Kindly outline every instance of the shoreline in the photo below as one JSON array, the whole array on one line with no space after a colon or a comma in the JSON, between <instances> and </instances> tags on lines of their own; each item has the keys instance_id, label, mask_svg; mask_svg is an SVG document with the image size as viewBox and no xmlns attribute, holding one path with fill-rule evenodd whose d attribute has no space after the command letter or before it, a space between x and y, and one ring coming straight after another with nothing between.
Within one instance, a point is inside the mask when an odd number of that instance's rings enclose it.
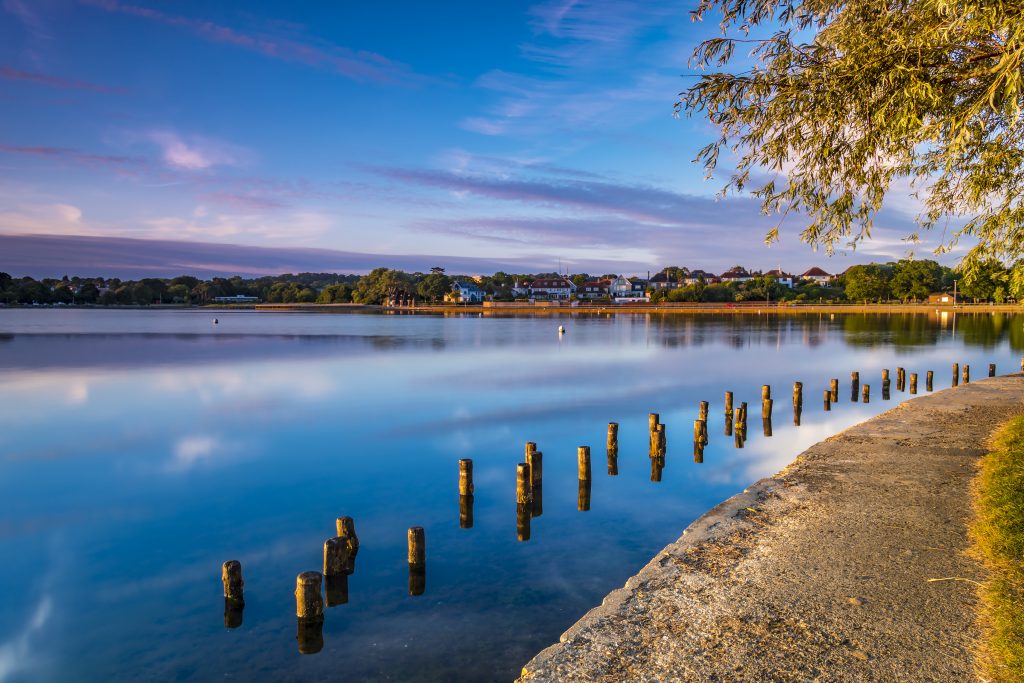
<instances>
[{"instance_id":1,"label":"shoreline","mask_svg":"<svg viewBox=\"0 0 1024 683\"><path fill-rule=\"evenodd\" d=\"M972 608L976 603L973 581L985 578L984 568L964 554L969 545L970 486L989 435L1024 407L1024 375L1016 374L977 381L913 399L810 447L780 472L759 481L699 517L637 573L564 632L557 643L537 654L523 669L521 681L722 680L966 680L974 677L974 646L980 636Z\"/></svg>"}]
</instances>

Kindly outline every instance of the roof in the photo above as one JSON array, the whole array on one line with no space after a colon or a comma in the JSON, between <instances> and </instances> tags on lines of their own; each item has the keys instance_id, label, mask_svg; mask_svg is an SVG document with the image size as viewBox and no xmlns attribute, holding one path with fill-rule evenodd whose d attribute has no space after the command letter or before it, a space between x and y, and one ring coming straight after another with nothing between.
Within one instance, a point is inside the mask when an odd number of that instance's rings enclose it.
<instances>
[{"instance_id":1,"label":"roof","mask_svg":"<svg viewBox=\"0 0 1024 683\"><path fill-rule=\"evenodd\" d=\"M535 289L566 288L573 288L573 283L563 278L541 278L533 281L533 282L530 286Z\"/></svg>"},{"instance_id":2,"label":"roof","mask_svg":"<svg viewBox=\"0 0 1024 683\"><path fill-rule=\"evenodd\" d=\"M719 276L722 279L733 279L746 278L751 277L747 271L743 269L738 269L734 268L727 271Z\"/></svg>"},{"instance_id":3,"label":"roof","mask_svg":"<svg viewBox=\"0 0 1024 683\"><path fill-rule=\"evenodd\" d=\"M818 267L813 267L803 273L801 277L831 277L833 276L822 269Z\"/></svg>"},{"instance_id":4,"label":"roof","mask_svg":"<svg viewBox=\"0 0 1024 683\"><path fill-rule=\"evenodd\" d=\"M601 280L595 280L584 282L582 286L585 287L602 287L606 288L610 285L610 281L603 279Z\"/></svg>"},{"instance_id":5,"label":"roof","mask_svg":"<svg viewBox=\"0 0 1024 683\"><path fill-rule=\"evenodd\" d=\"M471 291L480 289L475 283L457 280L452 283L453 290L457 288L469 290Z\"/></svg>"},{"instance_id":6,"label":"roof","mask_svg":"<svg viewBox=\"0 0 1024 683\"><path fill-rule=\"evenodd\" d=\"M672 282L676 282L675 278L670 278L665 272L661 272L651 277L650 281L651 283Z\"/></svg>"},{"instance_id":7,"label":"roof","mask_svg":"<svg viewBox=\"0 0 1024 683\"><path fill-rule=\"evenodd\" d=\"M714 275L706 271L697 269L690 271L687 277L691 279L698 279L701 277L707 278L712 277Z\"/></svg>"},{"instance_id":8,"label":"roof","mask_svg":"<svg viewBox=\"0 0 1024 683\"><path fill-rule=\"evenodd\" d=\"M766 272L764 275L779 278L792 278L793 276L784 272L779 269L774 269Z\"/></svg>"}]
</instances>

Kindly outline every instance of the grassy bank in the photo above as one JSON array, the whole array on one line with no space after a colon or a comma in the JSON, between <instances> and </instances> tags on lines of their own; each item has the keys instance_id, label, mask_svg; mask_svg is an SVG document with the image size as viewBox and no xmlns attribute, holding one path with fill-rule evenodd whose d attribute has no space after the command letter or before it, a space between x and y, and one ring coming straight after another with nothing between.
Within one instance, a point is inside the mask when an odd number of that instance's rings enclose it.
<instances>
[{"instance_id":1,"label":"grassy bank","mask_svg":"<svg viewBox=\"0 0 1024 683\"><path fill-rule=\"evenodd\" d=\"M975 519L972 529L973 550L990 571L990 579L979 589L982 605L981 616L985 637L980 653L980 662L987 681L1024 681L1024 416L1018 416L1001 430L994 441L992 452L983 459L981 472L975 482L974 495Z\"/></svg>"}]
</instances>

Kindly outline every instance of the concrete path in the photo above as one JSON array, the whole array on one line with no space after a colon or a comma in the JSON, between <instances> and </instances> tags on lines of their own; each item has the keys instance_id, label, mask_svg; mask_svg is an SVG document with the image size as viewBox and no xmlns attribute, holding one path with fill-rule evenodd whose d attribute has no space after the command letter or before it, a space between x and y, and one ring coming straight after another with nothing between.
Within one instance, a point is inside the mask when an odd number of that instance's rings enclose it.
<instances>
[{"instance_id":1,"label":"concrete path","mask_svg":"<svg viewBox=\"0 0 1024 683\"><path fill-rule=\"evenodd\" d=\"M705 514L642 570L525 666L523 681L974 681L972 646L978 637L974 611L975 581L985 578L981 567L964 555L970 511L969 486L989 434L1013 415L1024 410L1024 377L1007 375L916 398L810 448L778 475L764 480Z\"/></svg>"}]
</instances>

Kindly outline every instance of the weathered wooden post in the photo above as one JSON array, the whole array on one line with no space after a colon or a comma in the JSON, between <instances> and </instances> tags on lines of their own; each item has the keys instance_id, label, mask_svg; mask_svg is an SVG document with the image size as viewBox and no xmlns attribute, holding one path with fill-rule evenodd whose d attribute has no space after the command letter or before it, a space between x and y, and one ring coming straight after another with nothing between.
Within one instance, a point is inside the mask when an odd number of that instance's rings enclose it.
<instances>
[{"instance_id":1,"label":"weathered wooden post","mask_svg":"<svg viewBox=\"0 0 1024 683\"><path fill-rule=\"evenodd\" d=\"M318 620L322 621L324 605L322 595L322 575L318 572L309 571L300 573L297 577L295 594L296 600L296 616L301 620Z\"/></svg>"},{"instance_id":2,"label":"weathered wooden post","mask_svg":"<svg viewBox=\"0 0 1024 683\"><path fill-rule=\"evenodd\" d=\"M526 462L530 472L530 480L531 490L542 485L543 475L543 454L539 451L535 450L528 455Z\"/></svg>"},{"instance_id":3,"label":"weathered wooden post","mask_svg":"<svg viewBox=\"0 0 1024 683\"><path fill-rule=\"evenodd\" d=\"M699 419L700 419L706 422L708 418L709 404L707 401L701 401L699 405Z\"/></svg>"},{"instance_id":4,"label":"weathered wooden post","mask_svg":"<svg viewBox=\"0 0 1024 683\"><path fill-rule=\"evenodd\" d=\"M657 454L661 457L665 457L667 449L666 426L664 423L660 423L657 427Z\"/></svg>"},{"instance_id":5,"label":"weathered wooden post","mask_svg":"<svg viewBox=\"0 0 1024 683\"><path fill-rule=\"evenodd\" d=\"M762 390L761 394L762 398L762 402L767 399L771 399L771 389L770 385L766 384L762 386Z\"/></svg>"},{"instance_id":6,"label":"weathered wooden post","mask_svg":"<svg viewBox=\"0 0 1024 683\"><path fill-rule=\"evenodd\" d=\"M918 386L918 373L911 373L909 377L909 391L911 395L916 395Z\"/></svg>"},{"instance_id":7,"label":"weathered wooden post","mask_svg":"<svg viewBox=\"0 0 1024 683\"><path fill-rule=\"evenodd\" d=\"M460 496L468 496L474 494L473 474L473 463L471 459L461 459L458 461L459 471L459 492Z\"/></svg>"},{"instance_id":8,"label":"weathered wooden post","mask_svg":"<svg viewBox=\"0 0 1024 683\"><path fill-rule=\"evenodd\" d=\"M525 443L525 447L524 458L528 461L531 454L536 451L537 445L535 442L530 441Z\"/></svg>"},{"instance_id":9,"label":"weathered wooden post","mask_svg":"<svg viewBox=\"0 0 1024 683\"><path fill-rule=\"evenodd\" d=\"M665 459L662 457L657 455L651 458L651 482L661 482L662 478L662 474L665 464ZM589 494L589 487L588 492ZM588 502L589 504L589 497Z\"/></svg>"},{"instance_id":10,"label":"weathered wooden post","mask_svg":"<svg viewBox=\"0 0 1024 683\"><path fill-rule=\"evenodd\" d=\"M607 431L607 450L610 455L614 451L617 455L618 447L618 423L609 421Z\"/></svg>"},{"instance_id":11,"label":"weathered wooden post","mask_svg":"<svg viewBox=\"0 0 1024 683\"><path fill-rule=\"evenodd\" d=\"M473 496L474 492L473 475L473 463L471 459L459 459L459 483L460 505L460 528L472 528L473 524ZM531 455L529 447L526 454Z\"/></svg>"},{"instance_id":12,"label":"weathered wooden post","mask_svg":"<svg viewBox=\"0 0 1024 683\"><path fill-rule=\"evenodd\" d=\"M694 462L698 464L703 463L704 459L704 452L705 446L704 444L695 442L694 447Z\"/></svg>"},{"instance_id":13,"label":"weathered wooden post","mask_svg":"<svg viewBox=\"0 0 1024 683\"><path fill-rule=\"evenodd\" d=\"M995 377L996 375L996 364L992 363L990 363L988 367L988 377Z\"/></svg>"},{"instance_id":14,"label":"weathered wooden post","mask_svg":"<svg viewBox=\"0 0 1024 683\"><path fill-rule=\"evenodd\" d=\"M589 446L578 446L578 480L587 480L591 479L591 459Z\"/></svg>"},{"instance_id":15,"label":"weathered wooden post","mask_svg":"<svg viewBox=\"0 0 1024 683\"><path fill-rule=\"evenodd\" d=\"M618 452L616 448L615 450L608 450L607 455L607 474L610 476L618 476Z\"/></svg>"},{"instance_id":16,"label":"weathered wooden post","mask_svg":"<svg viewBox=\"0 0 1024 683\"><path fill-rule=\"evenodd\" d=\"M897 391L906 391L905 374L905 369L902 367L897 367Z\"/></svg>"},{"instance_id":17,"label":"weathered wooden post","mask_svg":"<svg viewBox=\"0 0 1024 683\"><path fill-rule=\"evenodd\" d=\"M773 403L773 399L769 398L762 398L762 419L771 419L772 415Z\"/></svg>"},{"instance_id":18,"label":"weathered wooden post","mask_svg":"<svg viewBox=\"0 0 1024 683\"><path fill-rule=\"evenodd\" d=\"M516 503L528 505L532 502L532 491L531 474L529 465L525 463L518 463L516 473Z\"/></svg>"},{"instance_id":19,"label":"weathered wooden post","mask_svg":"<svg viewBox=\"0 0 1024 683\"><path fill-rule=\"evenodd\" d=\"M327 539L324 543L323 552L323 574L326 576L335 576L343 574L347 574L349 564L348 559L349 552L347 539L339 536Z\"/></svg>"},{"instance_id":20,"label":"weathered wooden post","mask_svg":"<svg viewBox=\"0 0 1024 683\"><path fill-rule=\"evenodd\" d=\"M890 370L888 369L884 369L881 371L882 375L882 382L884 383L890 381Z\"/></svg>"},{"instance_id":21,"label":"weathered wooden post","mask_svg":"<svg viewBox=\"0 0 1024 683\"><path fill-rule=\"evenodd\" d=\"M802 382L798 381L794 382L793 391L793 402L794 408L798 408L802 409L802 398L803 386Z\"/></svg>"},{"instance_id":22,"label":"weathered wooden post","mask_svg":"<svg viewBox=\"0 0 1024 683\"><path fill-rule=\"evenodd\" d=\"M763 434L766 437L771 437L773 434L772 423L772 419L770 414L762 418L762 422Z\"/></svg>"},{"instance_id":23,"label":"weathered wooden post","mask_svg":"<svg viewBox=\"0 0 1024 683\"><path fill-rule=\"evenodd\" d=\"M242 571L240 562L236 560L230 560L222 563L222 580L224 597L238 602L244 604L244 597L243 592L244 582L242 576Z\"/></svg>"},{"instance_id":24,"label":"weathered wooden post","mask_svg":"<svg viewBox=\"0 0 1024 683\"><path fill-rule=\"evenodd\" d=\"M959 380L959 367L958 363L952 363L952 386L954 387L958 386Z\"/></svg>"},{"instance_id":25,"label":"weathered wooden post","mask_svg":"<svg viewBox=\"0 0 1024 683\"><path fill-rule=\"evenodd\" d=\"M855 403L859 401L860 397L859 376L859 371L853 371L851 374L851 401Z\"/></svg>"},{"instance_id":26,"label":"weathered wooden post","mask_svg":"<svg viewBox=\"0 0 1024 683\"><path fill-rule=\"evenodd\" d=\"M657 427L660 421L659 413L649 413L650 454L653 455L657 454L658 450L658 434Z\"/></svg>"},{"instance_id":27,"label":"weathered wooden post","mask_svg":"<svg viewBox=\"0 0 1024 683\"><path fill-rule=\"evenodd\" d=\"M328 608L348 603L349 599L348 580L349 573L343 573L336 575L324 577L324 589L325 603Z\"/></svg>"},{"instance_id":28,"label":"weathered wooden post","mask_svg":"<svg viewBox=\"0 0 1024 683\"><path fill-rule=\"evenodd\" d=\"M839 378L832 378L830 382L831 401L834 403L838 402L839 398Z\"/></svg>"},{"instance_id":29,"label":"weathered wooden post","mask_svg":"<svg viewBox=\"0 0 1024 683\"><path fill-rule=\"evenodd\" d=\"M531 504L517 503L516 510L516 537L518 542L525 542L530 540L531 534L531 521L532 515Z\"/></svg>"},{"instance_id":30,"label":"weathered wooden post","mask_svg":"<svg viewBox=\"0 0 1024 683\"><path fill-rule=\"evenodd\" d=\"M862 397L863 403L869 403L870 399L870 385L864 384L862 388Z\"/></svg>"},{"instance_id":31,"label":"weathered wooden post","mask_svg":"<svg viewBox=\"0 0 1024 683\"><path fill-rule=\"evenodd\" d=\"M425 535L423 527L410 527L407 534L408 542L408 551L407 556L409 568L409 594L413 596L422 595L425 590Z\"/></svg>"},{"instance_id":32,"label":"weathered wooden post","mask_svg":"<svg viewBox=\"0 0 1024 683\"><path fill-rule=\"evenodd\" d=\"M724 409L725 417L725 427L724 431L726 436L731 436L732 432L733 418L733 392L728 390L725 394L725 405ZM1022 366L1024 366L1024 360L1022 360Z\"/></svg>"},{"instance_id":33,"label":"weathered wooden post","mask_svg":"<svg viewBox=\"0 0 1024 683\"><path fill-rule=\"evenodd\" d=\"M929 393L933 391L933 383L934 373L932 370L928 370L926 374L926 389Z\"/></svg>"},{"instance_id":34,"label":"weathered wooden post","mask_svg":"<svg viewBox=\"0 0 1024 683\"><path fill-rule=\"evenodd\" d=\"M964 364L962 368L962 379L964 384L970 383L970 368L969 364Z\"/></svg>"},{"instance_id":35,"label":"weathered wooden post","mask_svg":"<svg viewBox=\"0 0 1024 683\"><path fill-rule=\"evenodd\" d=\"M830 390L826 389L824 392L824 411L831 411L831 400L832 396Z\"/></svg>"},{"instance_id":36,"label":"weathered wooden post","mask_svg":"<svg viewBox=\"0 0 1024 683\"><path fill-rule=\"evenodd\" d=\"M244 608L243 583L240 561L230 560L222 564L222 578L224 597L224 627L229 628L237 628L242 625Z\"/></svg>"}]
</instances>

